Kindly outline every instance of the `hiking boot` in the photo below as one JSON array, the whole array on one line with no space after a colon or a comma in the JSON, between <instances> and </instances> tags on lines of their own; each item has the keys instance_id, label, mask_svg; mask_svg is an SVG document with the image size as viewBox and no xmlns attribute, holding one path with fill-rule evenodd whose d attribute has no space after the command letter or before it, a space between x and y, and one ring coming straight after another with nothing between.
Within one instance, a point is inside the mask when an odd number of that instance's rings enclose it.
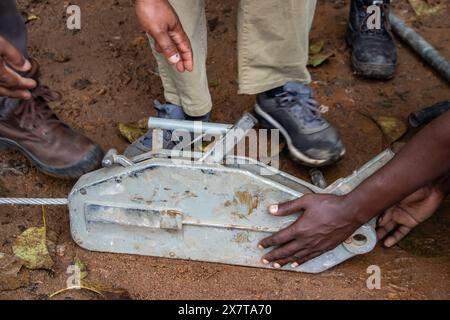
<instances>
[{"instance_id":1,"label":"hiking boot","mask_svg":"<svg viewBox=\"0 0 450 320\"><path fill-rule=\"evenodd\" d=\"M89 139L77 132L61 121L47 103L60 99L60 94L38 83L37 87L31 91L32 96L30 100L3 99L0 109L0 148L9 148L18 150L23 154L39 169L46 174L60 178L74 179L99 167L103 156L101 148ZM37 80L37 63L33 60L33 70L26 76Z\"/></svg>"},{"instance_id":2,"label":"hiking boot","mask_svg":"<svg viewBox=\"0 0 450 320\"><path fill-rule=\"evenodd\" d=\"M153 147L153 129L149 129L146 134L145 134L130 145L127 148L124 153L125 157L132 158L141 154L146 153L151 151ZM154 107L157 112L157 117L160 118L178 120L187 120L187 116L184 112L182 107L177 105L171 104L161 104L158 100L154 100ZM163 130L163 149L171 149L175 146L175 142L172 141L172 130Z\"/></svg>"},{"instance_id":3,"label":"hiking boot","mask_svg":"<svg viewBox=\"0 0 450 320\"><path fill-rule=\"evenodd\" d=\"M352 56L351 58L353 70L359 75L370 78L381 79L389 79L393 77L396 68L397 60L397 51L390 31L389 16L389 0L352 0L351 5L349 21L347 32L347 41L352 48ZM378 6L380 14L380 24L379 28L371 29L370 24L372 24L375 18L373 12L367 12L368 8L373 5Z\"/></svg>"},{"instance_id":4,"label":"hiking boot","mask_svg":"<svg viewBox=\"0 0 450 320\"><path fill-rule=\"evenodd\" d=\"M282 92L271 97L266 93L262 93L257 96L257 102L255 108L256 113L263 119L262 124L268 127L279 129L286 140L291 157L295 160L303 164L313 167L318 167L330 164L339 160L345 153L345 149L335 129L321 117L319 109L320 105L312 96L312 90L308 87L299 83L293 82L288 82L282 88Z\"/></svg>"}]
</instances>

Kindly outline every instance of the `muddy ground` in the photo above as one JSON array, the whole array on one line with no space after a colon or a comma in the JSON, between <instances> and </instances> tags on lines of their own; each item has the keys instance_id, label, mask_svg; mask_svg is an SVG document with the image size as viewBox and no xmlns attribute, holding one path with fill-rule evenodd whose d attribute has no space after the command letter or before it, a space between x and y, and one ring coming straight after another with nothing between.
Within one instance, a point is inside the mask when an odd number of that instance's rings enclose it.
<instances>
[{"instance_id":1,"label":"muddy ground","mask_svg":"<svg viewBox=\"0 0 450 320\"><path fill-rule=\"evenodd\" d=\"M332 299L340 298L359 299L419 299L450 298L450 205L448 201L440 212L419 228L419 244L428 246L431 257L418 255L417 250L405 250L399 247L388 249L378 247L370 254L356 258L320 275L314 275L145 257L88 252L73 244L69 231L68 212L66 208L47 208L47 225L59 233L58 243L63 250L56 260L54 272L21 270L30 276L30 284L17 290L0 292L0 299L41 299L66 285L66 269L77 256L89 267L89 280L129 290L132 297L138 299ZM125 140L118 135L117 123L138 120L153 113L150 102L156 98L163 100L161 85L147 44L137 38L143 35L135 20L130 0L75 0L82 10L82 31L74 33L65 28L65 1L19 0L20 9L39 18L29 23L31 55L40 60L44 82L64 94L63 101L52 105L63 119L101 144L105 150L113 147L122 151L126 146ZM326 39L326 49L335 50L336 55L321 67L311 70L318 99L330 108L326 116L339 130L347 147L347 155L341 162L324 170L329 182L349 174L387 146L378 127L364 115L389 115L405 119L408 113L450 98L449 86L404 45L397 40L399 55L398 71L394 79L387 82L367 81L354 76L349 65L350 52L344 40L349 0L321 0L318 7L311 39ZM235 122L243 111L252 109L254 97L236 95L236 32L235 28L237 0L217 1L208 0L206 5L210 31L208 69L214 103L213 121L229 123ZM0 156L2 166L1 195L36 197L65 197L74 183L50 178L38 172L18 153L2 152ZM446 56L450 58L450 9L436 16L416 19L406 0L397 0L394 10L408 21ZM12 242L25 228L42 225L40 208L4 206L0 208L0 252L11 253ZM366 289L367 269L370 265L380 265L382 273L382 287L379 291ZM306 169L294 164L283 154L281 168L306 179ZM58 298L98 298L89 292L69 292ZM12 165L22 167L21 172L6 169Z\"/></svg>"}]
</instances>

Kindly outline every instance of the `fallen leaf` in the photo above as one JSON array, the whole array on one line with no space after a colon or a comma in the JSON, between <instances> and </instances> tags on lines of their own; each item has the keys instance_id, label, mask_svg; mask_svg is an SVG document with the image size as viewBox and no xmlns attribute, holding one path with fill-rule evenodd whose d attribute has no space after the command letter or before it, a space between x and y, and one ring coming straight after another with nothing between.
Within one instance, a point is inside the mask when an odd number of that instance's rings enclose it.
<instances>
[{"instance_id":1,"label":"fallen leaf","mask_svg":"<svg viewBox=\"0 0 450 320\"><path fill-rule=\"evenodd\" d=\"M325 44L325 41L323 40L319 40L319 41L312 43L309 47L309 54L312 55L317 54L321 52Z\"/></svg>"},{"instance_id":2,"label":"fallen leaf","mask_svg":"<svg viewBox=\"0 0 450 320\"><path fill-rule=\"evenodd\" d=\"M39 228L37 227L33 227L29 228L16 238L13 244L12 248L15 255L24 261L24 266L29 269L46 269L50 270L54 264L54 262L50 254L50 252L56 253L56 234L53 232L47 232L47 229L45 219L45 212L43 207L42 211L43 219L43 226Z\"/></svg>"},{"instance_id":3,"label":"fallen leaf","mask_svg":"<svg viewBox=\"0 0 450 320\"><path fill-rule=\"evenodd\" d=\"M376 123L383 133L389 145L390 145L402 137L406 133L407 129L406 125L403 121L399 119L394 117L382 116L376 117L371 117L375 123Z\"/></svg>"},{"instance_id":4,"label":"fallen leaf","mask_svg":"<svg viewBox=\"0 0 450 320\"><path fill-rule=\"evenodd\" d=\"M85 279L88 275L88 271L86 266L79 258L75 258L74 264L79 268L80 272L80 280L81 280Z\"/></svg>"},{"instance_id":5,"label":"fallen leaf","mask_svg":"<svg viewBox=\"0 0 450 320\"><path fill-rule=\"evenodd\" d=\"M148 129L147 124L148 119L146 117L145 119L141 119L140 121L132 123L119 123L118 126L119 131L122 137L129 141L128 142L132 143L147 132Z\"/></svg>"},{"instance_id":6,"label":"fallen leaf","mask_svg":"<svg viewBox=\"0 0 450 320\"><path fill-rule=\"evenodd\" d=\"M317 67L319 66L326 61L331 57L335 55L335 53L333 50L332 52L326 53L320 53L309 56L308 62L308 66Z\"/></svg>"},{"instance_id":7,"label":"fallen leaf","mask_svg":"<svg viewBox=\"0 0 450 320\"><path fill-rule=\"evenodd\" d=\"M443 3L430 4L423 0L408 0L411 6L414 10L417 16L424 16L433 15L438 13L443 10L447 7L447 4Z\"/></svg>"},{"instance_id":8,"label":"fallen leaf","mask_svg":"<svg viewBox=\"0 0 450 320\"><path fill-rule=\"evenodd\" d=\"M209 86L213 88L219 87L220 85L220 79L218 80L210 80L209 82Z\"/></svg>"},{"instance_id":9,"label":"fallen leaf","mask_svg":"<svg viewBox=\"0 0 450 320\"><path fill-rule=\"evenodd\" d=\"M11 290L15 290L19 288L28 286L30 281L29 274L27 273L20 273L23 265L23 260L15 256L2 253L0 253L0 291Z\"/></svg>"},{"instance_id":10,"label":"fallen leaf","mask_svg":"<svg viewBox=\"0 0 450 320\"><path fill-rule=\"evenodd\" d=\"M38 19L38 16L34 14L31 14L27 15L25 22L26 23L33 21Z\"/></svg>"}]
</instances>

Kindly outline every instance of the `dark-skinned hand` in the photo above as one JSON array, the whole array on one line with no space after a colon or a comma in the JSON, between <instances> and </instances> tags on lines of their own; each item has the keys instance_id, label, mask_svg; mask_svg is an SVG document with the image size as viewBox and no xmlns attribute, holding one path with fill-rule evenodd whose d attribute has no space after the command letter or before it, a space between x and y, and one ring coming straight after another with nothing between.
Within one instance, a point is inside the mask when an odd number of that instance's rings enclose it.
<instances>
[{"instance_id":1,"label":"dark-skinned hand","mask_svg":"<svg viewBox=\"0 0 450 320\"><path fill-rule=\"evenodd\" d=\"M30 99L31 95L30 90L36 86L36 81L32 79L23 77L16 72L15 70L23 72L28 72L31 68L31 64L20 52L17 48L16 48L4 38L0 36L0 96L21 99Z\"/></svg>"},{"instance_id":2,"label":"dark-skinned hand","mask_svg":"<svg viewBox=\"0 0 450 320\"><path fill-rule=\"evenodd\" d=\"M446 194L434 185L427 185L407 197L398 204L389 209L382 215L380 217L378 221L377 238L380 240L384 240L383 243L386 247L391 247L397 243L411 231L415 227L433 215L444 201Z\"/></svg>"},{"instance_id":3,"label":"dark-skinned hand","mask_svg":"<svg viewBox=\"0 0 450 320\"><path fill-rule=\"evenodd\" d=\"M333 249L352 235L362 224L355 219L345 200L345 196L325 195L316 195L306 195L298 199L285 203L277 205L273 205L269 208L269 212L276 216L284 216L299 212L304 212L296 221L288 227L264 239L260 243L260 248L273 248L273 250L263 256L261 261L265 264L272 263L273 268L279 268L291 262L292 267L297 267L305 262Z\"/></svg>"},{"instance_id":4,"label":"dark-skinned hand","mask_svg":"<svg viewBox=\"0 0 450 320\"><path fill-rule=\"evenodd\" d=\"M168 64L175 65L178 72L193 71L193 54L190 41L183 29L179 18L173 8L167 0L135 0L135 9L138 20L143 28L155 41L155 49L166 57Z\"/></svg>"}]
</instances>

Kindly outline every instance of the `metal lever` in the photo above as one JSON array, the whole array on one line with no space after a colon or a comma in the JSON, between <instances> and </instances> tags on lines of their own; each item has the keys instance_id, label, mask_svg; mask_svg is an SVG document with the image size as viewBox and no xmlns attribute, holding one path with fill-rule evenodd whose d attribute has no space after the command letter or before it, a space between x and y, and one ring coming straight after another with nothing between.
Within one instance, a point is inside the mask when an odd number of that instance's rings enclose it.
<instances>
[{"instance_id":1,"label":"metal lever","mask_svg":"<svg viewBox=\"0 0 450 320\"><path fill-rule=\"evenodd\" d=\"M115 164L119 164L125 167L128 167L134 165L134 162L133 162L124 156L122 155L118 155L117 150L115 149L110 149L105 155L102 161L102 166L107 168L111 167Z\"/></svg>"},{"instance_id":2,"label":"metal lever","mask_svg":"<svg viewBox=\"0 0 450 320\"><path fill-rule=\"evenodd\" d=\"M200 161L212 163L219 163L227 156L229 152L233 150L236 145L243 139L244 139L247 134L258 122L258 121L255 117L248 113L244 113L243 117L229 130L227 132L218 142L214 144L212 148L208 150L200 160Z\"/></svg>"}]
</instances>

